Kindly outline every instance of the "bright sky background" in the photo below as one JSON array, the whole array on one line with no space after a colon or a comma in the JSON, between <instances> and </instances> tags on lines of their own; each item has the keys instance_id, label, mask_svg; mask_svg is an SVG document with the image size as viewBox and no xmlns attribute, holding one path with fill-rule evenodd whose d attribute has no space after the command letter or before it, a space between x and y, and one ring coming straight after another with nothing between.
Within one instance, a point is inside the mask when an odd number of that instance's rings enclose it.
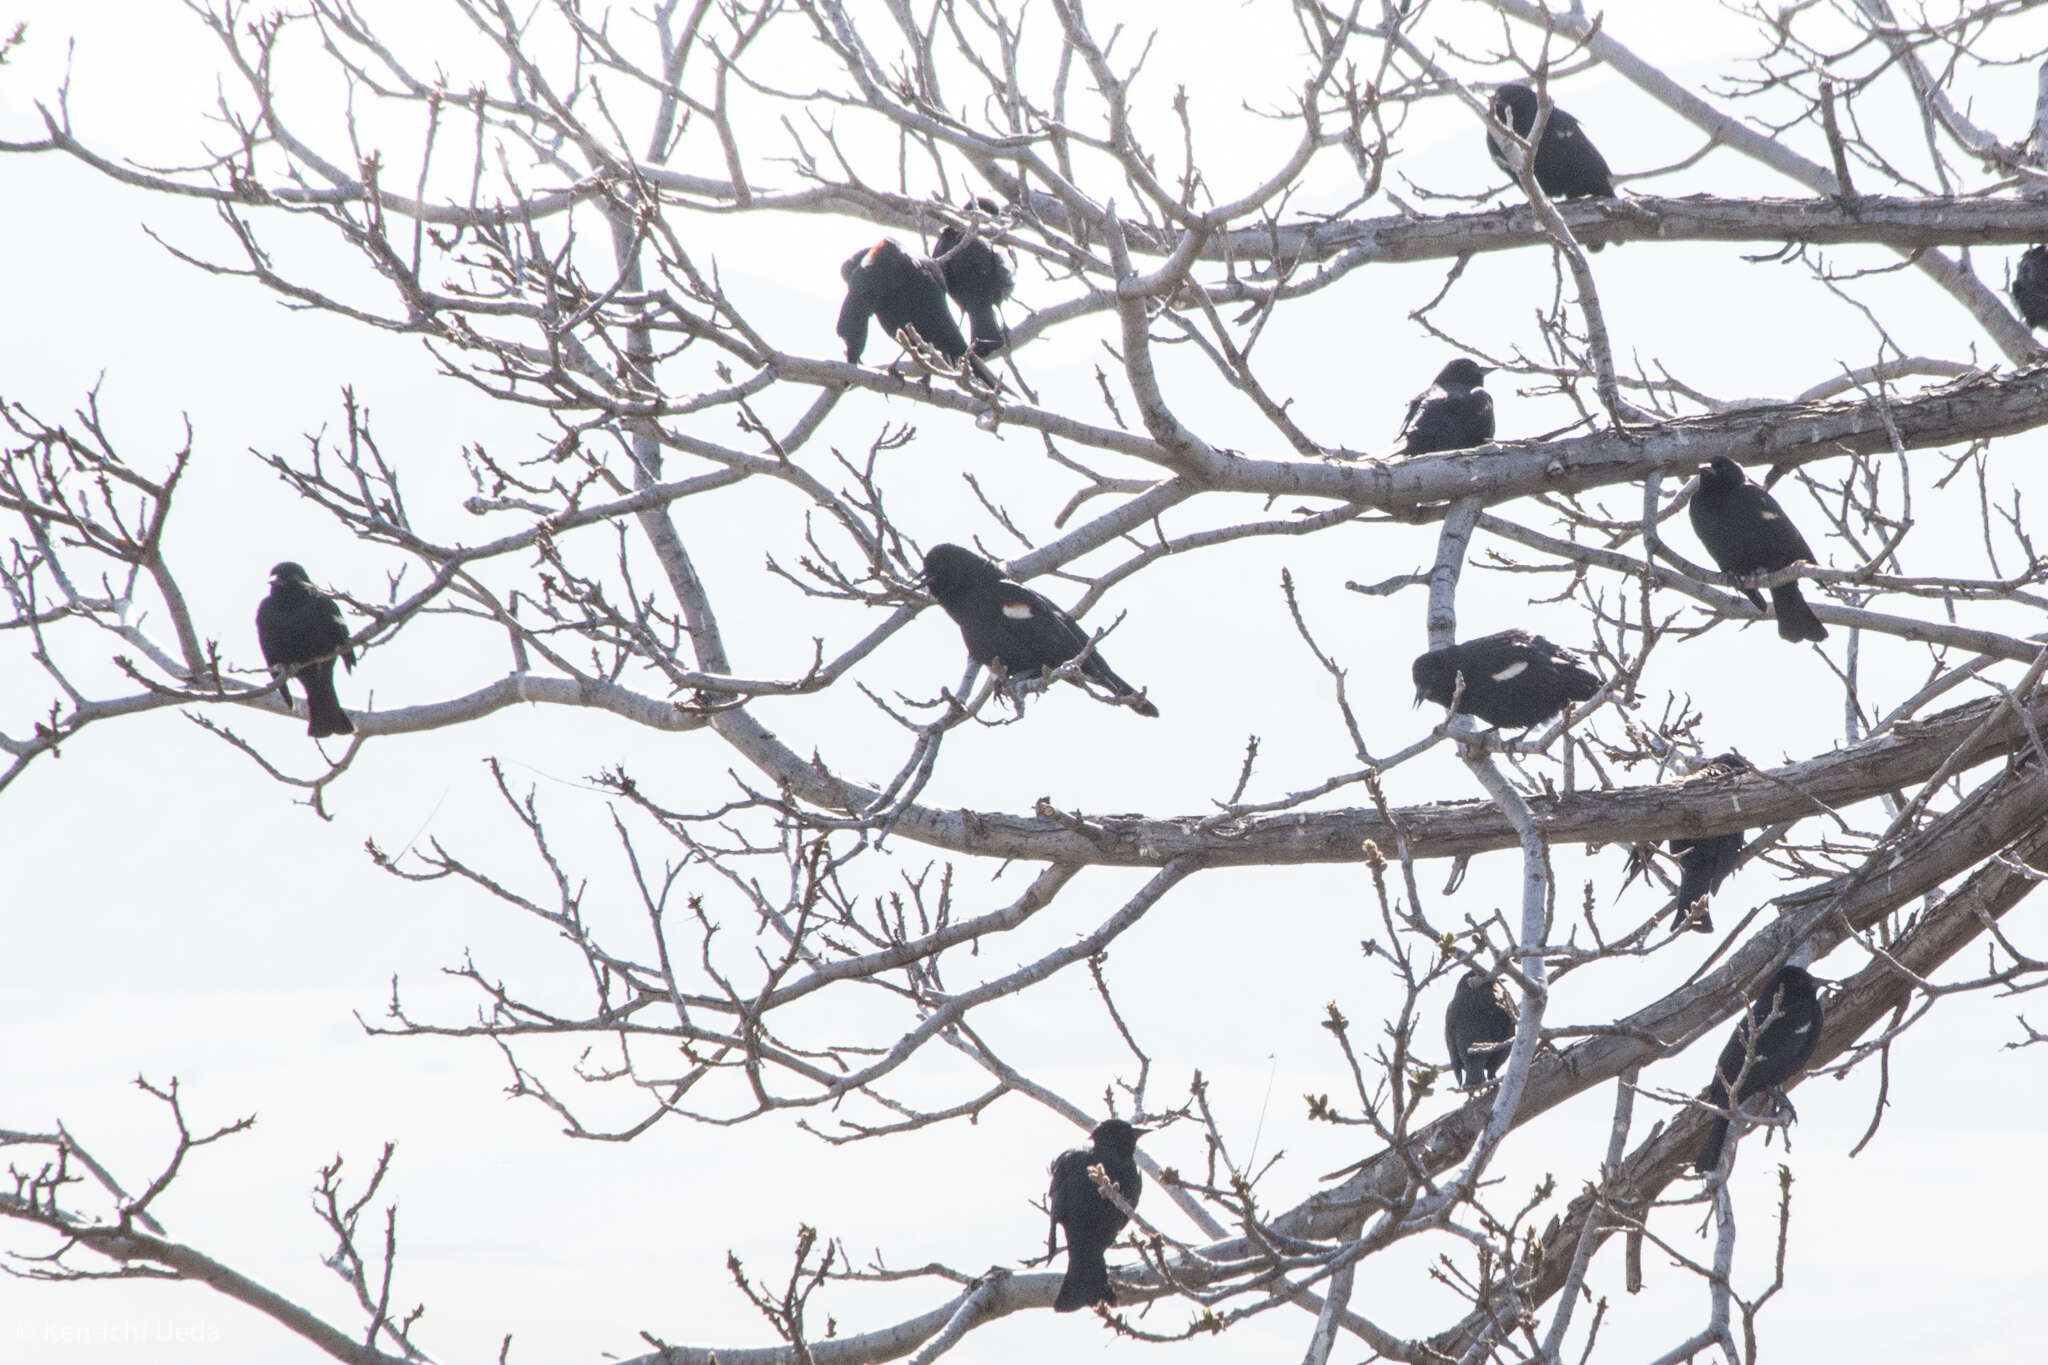
<instances>
[{"instance_id":1,"label":"bright sky background","mask_svg":"<svg viewBox=\"0 0 2048 1365\"><path fill-rule=\"evenodd\" d=\"M162 1115L128 1081L179 1077L195 1125L258 1114L255 1131L197 1155L157 1212L177 1237L345 1325L353 1322L307 1192L337 1152L359 1174L395 1139L401 1300L429 1305L420 1337L440 1360L490 1360L509 1331L515 1362L636 1354L642 1330L677 1344L758 1346L774 1339L725 1279L726 1251L779 1278L799 1221L897 1265L1012 1266L1042 1247L1043 1166L1076 1132L1014 1096L982 1121L832 1150L777 1118L724 1131L663 1124L631 1144L572 1143L540 1106L503 1098L504 1066L486 1044L366 1038L397 976L420 1012L460 1020L474 999L437 975L472 949L488 971L531 983L571 968L549 933L462 889L402 886L368 865L365 838L393 851L425 838L532 875L481 766L494 754L616 890L602 807L583 780L611 763L711 791L732 757L708 736L652 737L607 716L529 707L453 731L371 744L322 821L220 742L173 714L95 728L1 796L0 1127L68 1129L119 1173L145 1179L167 1144ZM0 394L55 420L97 383L110 429L131 459L160 468L191 421L197 453L172 548L203 628L243 667L257 660L251 617L273 561L300 558L320 581L376 590L384 564L297 504L255 458L340 424L340 389L353 385L422 500L463 489L457 453L478 441L513 459L549 438L438 373L417 345L302 312L175 262L144 233L218 251L223 235L203 208L150 201L53 155L0 159L0 264L12 324L0 344ZM2038 1348L2039 1182L2026 1180L2048 1113L2039 1052L2012 1053L2014 1002L1955 1000L1895 1048L1885 1129L1855 1161L1877 1074L1801 1088L1789 1290L1762 1317L1765 1351L1864 1362L2013 1361ZM1313 539L1253 543L1154 575L1110 604L1129 613L1109 653L1167 714L1151 724L1070 693L1041 702L1025 726L956 735L930 799L1021 811L1038 795L1099 810L1189 811L1228 791L1248 732L1265 740L1265 796L1341 764L1329 691L1279 609L1278 568L1292 566L1319 638L1350 666L1382 749L1420 734L1437 716L1407 709L1406 664L1421 640L1419 596L1366 600L1342 589L1426 564L1431 535L1351 528ZM1314 867L1275 876L1209 873L1175 894L1112 951L1109 975L1155 1061L1154 1105L1175 1105L1198 1066L1237 1139L1286 1156L1261 1189L1269 1208L1289 1208L1362 1150L1359 1136L1305 1123L1301 1095L1345 1090L1341 1061L1317 1022L1332 999L1367 1033L1380 1017L1356 944L1376 926L1360 868ZM1597 265L1619 348L1722 397L1789 395L1875 355L1869 325L1791 266L1745 264L1737 247L1630 245ZM0 28L27 18L31 43L0 72L0 137L27 137L75 36L72 101L83 134L139 157L182 158L215 76L194 22L162 0L0 2ZM1367 269L1276 323L1260 361L1312 433L1377 448L1446 351L1405 318L1443 279L1428 265ZM0 1361L263 1363L312 1355L279 1327L197 1285L46 1286L0 1278ZM1840 702L1816 656L1779 644L1766 625L1674 647L1654 681L1704 706L1709 740L1771 763L1840 731ZM834 356L839 262L871 227L752 221L718 264L785 345ZM1140 94L1156 117L1183 74L1226 188L1238 92L1287 67L1293 30L1219 4L1208 42L1167 34ZM989 1026L1037 1076L1084 1104L1129 1069L1077 974L990 1015ZM717 590L755 673L801 665L814 627L788 628L789 594L754 580L764 524L683 514ZM884 420L917 422L932 453L999 479L1041 533L1072 485L1031 478L1038 443L865 397L842 405L835 440L854 453ZM470 654L416 629L341 682L350 709L447 697L503 667L487 638ZM1622 81L1596 69L1559 90L1621 172L1676 161L1695 139ZM1615 1299L1604 1359L1645 1358L1704 1319L1705 1287L1650 1253L1648 1293L1627 1301L1608 1253L1592 1286ZM1724 65L1732 20L1717 8L1618 3L1612 31L1694 88ZM1547 258L1532 250L1477 259L1444 318L1474 336L1523 336L1552 286ZM1608 1119L1605 1086L1535 1122L1495 1168L1508 1192L1557 1171L1568 1199ZM1858 286L1910 353L1994 360L1956 305L1906 271ZM976 1332L961 1361L1138 1358L1085 1318L1023 1313ZM1714 940L1572 979L1551 1021L1609 1019L1683 976ZM1397 1332L1437 1327L1450 1315L1419 1267L1441 1244L1421 1239L1362 1274L1355 1306ZM1476 129L1446 114L1417 124L1393 170L1446 190L1491 182ZM1472 568L1460 607L1465 636L1533 620L1566 644L1584 633L1571 608L1529 608L1530 583ZM771 723L882 773L902 747L870 714L762 706ZM1099 319L1020 356L1035 385L1093 419ZM1745 1143L1737 1185L1744 1284L1765 1280L1779 1151ZM907 691L958 677L958 638L935 612L886 650L873 675ZM1278 454L1277 441L1190 362L1169 358L1170 390L1215 438ZM1290 1311L1174 1350L1180 1362L1264 1361L1298 1354L1310 1319ZM1088 929L1138 878L1094 871L1008 953L1042 952ZM842 1333L881 1327L946 1297L929 1283L822 1295ZM974 513L952 473L899 495L898 516L928 544ZM1797 193L1722 154L1644 192ZM1590 878L1603 906L1615 899L1623 851L1559 850L1560 911ZM296 724L239 710L219 717L303 774L316 759ZM2029 121L2031 70L1978 90L1976 116L2016 139ZM1514 895L1513 856L1481 858L1452 907L1479 916ZM11 724L42 684L17 649L0 655L0 701ZM1564 420L1495 382L1504 438ZM1703 1082L1719 1036L1647 1078L1686 1091ZM1200 1168L1199 1132L1184 1124L1147 1141L1160 1162ZM2041 497L2035 440L2019 437L1994 472ZM1443 758L1399 800L1470 794ZM976 868L965 904L987 910L1023 884ZM1742 907L1782 890L1753 864L1719 898ZM508 528L450 514L450 536L477 541ZM1701 1257L1709 1248L1678 1214L1659 1226ZM1193 1231L1156 1195L1144 1207L1176 1232ZM1044 281L1023 275L1020 303L1047 302ZM2041 923L2034 903L2012 917L2024 941ZM1183 1321L1171 1302L1151 1310L1156 1331ZM1862 965L1846 952L1817 969L1837 977Z\"/></svg>"}]
</instances>

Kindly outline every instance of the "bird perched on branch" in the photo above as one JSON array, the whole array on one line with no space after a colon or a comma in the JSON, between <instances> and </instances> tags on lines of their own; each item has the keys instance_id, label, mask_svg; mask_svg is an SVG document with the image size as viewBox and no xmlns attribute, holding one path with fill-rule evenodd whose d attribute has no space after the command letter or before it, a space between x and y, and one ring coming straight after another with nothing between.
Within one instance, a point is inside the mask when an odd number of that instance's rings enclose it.
<instances>
[{"instance_id":1,"label":"bird perched on branch","mask_svg":"<svg viewBox=\"0 0 2048 1365\"><path fill-rule=\"evenodd\" d=\"M2037 244L2029 247L2022 255L2015 270L2011 286L2011 295L2023 319L2030 329L2048 325L2048 245Z\"/></svg>"},{"instance_id":2,"label":"bird perched on branch","mask_svg":"<svg viewBox=\"0 0 2048 1365\"><path fill-rule=\"evenodd\" d=\"M1135 1160L1136 1141L1145 1132L1120 1119L1109 1119L1094 1127L1090 1147L1064 1151L1051 1163L1048 1205L1053 1228L1065 1231L1068 1250L1067 1269L1053 1306L1056 1312L1070 1312L1094 1304L1115 1305L1116 1297L1107 1277L1105 1256L1128 1220L1125 1213L1104 1197L1089 1174L1089 1167L1100 1166L1129 1206L1136 1206L1144 1184ZM1053 1250L1055 1231L1048 1230L1048 1254Z\"/></svg>"},{"instance_id":3,"label":"bird perched on branch","mask_svg":"<svg viewBox=\"0 0 2048 1365\"><path fill-rule=\"evenodd\" d=\"M1533 172L1543 193L1553 199L1615 196L1609 167L1576 118L1553 103L1533 155ZM1539 114L1539 97L1530 86L1516 83L1500 86L1492 102L1493 119L1528 141ZM1488 130L1487 139L1489 153L1502 170L1513 174L1504 140L1498 130ZM1602 244L1591 244L1589 250L1599 251Z\"/></svg>"},{"instance_id":4,"label":"bird perched on branch","mask_svg":"<svg viewBox=\"0 0 2048 1365\"><path fill-rule=\"evenodd\" d=\"M295 562L280 562L272 568L270 592L258 607L255 620L261 651L288 706L292 705L289 683L296 678L305 694L309 715L308 734L316 738L354 733L354 726L340 706L334 685L334 666L337 655L353 670L355 658L338 604L312 586L306 570Z\"/></svg>"},{"instance_id":5,"label":"bird perched on branch","mask_svg":"<svg viewBox=\"0 0 2048 1365\"><path fill-rule=\"evenodd\" d=\"M1772 495L1760 485L1750 482L1741 466L1727 456L1718 456L1699 468L1699 482L1688 511L1693 529L1715 564L1724 572L1735 576L1774 572L1801 561L1818 563L1809 546ZM1783 640L1816 642L1827 638L1828 631L1804 600L1796 579L1770 588L1778 632ZM1764 598L1754 589L1744 587L1741 591L1761 610Z\"/></svg>"},{"instance_id":6,"label":"bird perched on branch","mask_svg":"<svg viewBox=\"0 0 2048 1365\"><path fill-rule=\"evenodd\" d=\"M1456 987L1445 1015L1445 1037L1453 1071L1461 1089L1475 1089L1495 1076L1505 1060L1516 1029L1518 1017L1515 1005L1503 982L1477 969L1468 971Z\"/></svg>"},{"instance_id":7,"label":"bird perched on branch","mask_svg":"<svg viewBox=\"0 0 2048 1365\"><path fill-rule=\"evenodd\" d=\"M1414 661L1411 671L1419 702L1426 699L1450 709L1456 696L1455 711L1470 714L1499 728L1527 729L1559 715L1569 702L1588 700L1601 688L1601 678L1577 664L1574 655L1542 637L1514 628L1485 637L1425 653ZM1457 690L1460 677L1464 680L1462 694Z\"/></svg>"},{"instance_id":8,"label":"bird perched on branch","mask_svg":"<svg viewBox=\"0 0 2048 1365\"><path fill-rule=\"evenodd\" d=\"M939 544L926 553L922 580L937 602L958 625L971 658L982 666L1019 680L1057 667L1079 656L1090 644L1090 637L1067 613L1039 594L1005 577L996 565L969 550L950 544ZM1140 715L1157 718L1159 711L1106 663L1097 649L1081 665L1081 674L1130 704Z\"/></svg>"},{"instance_id":9,"label":"bird perched on branch","mask_svg":"<svg viewBox=\"0 0 2048 1365\"><path fill-rule=\"evenodd\" d=\"M1732 831L1724 834L1670 839L1668 847L1680 870L1672 927L1711 933L1713 919L1701 902L1714 893L1736 865L1747 838L1745 831ZM1688 783L1721 781L1754 770L1744 758L1731 751L1706 762L1687 779ZM1641 844L1631 854L1624 887L1643 871L1651 850Z\"/></svg>"},{"instance_id":10,"label":"bird perched on branch","mask_svg":"<svg viewBox=\"0 0 2048 1365\"><path fill-rule=\"evenodd\" d=\"M1431 388L1411 399L1401 433L1407 438L1401 454L1412 455L1469 448L1490 443L1496 430L1492 398L1481 386L1485 375L1493 371L1463 357L1448 363L1437 376Z\"/></svg>"},{"instance_id":11,"label":"bird perched on branch","mask_svg":"<svg viewBox=\"0 0 2048 1365\"><path fill-rule=\"evenodd\" d=\"M1012 294L1014 279L1011 267L1000 252L980 237L969 241L958 228L948 223L938 232L933 253L941 268L947 293L969 318L974 353L982 357L992 355L1007 343L1007 332L995 309ZM1001 211L993 201L983 198L970 201L968 207L992 219Z\"/></svg>"},{"instance_id":12,"label":"bird perched on branch","mask_svg":"<svg viewBox=\"0 0 2048 1365\"><path fill-rule=\"evenodd\" d=\"M1681 871L1673 924L1674 929L1685 926L1699 932L1712 932L1713 920L1702 903L1715 892L1735 866L1747 839L1745 831L1732 831L1726 834L1672 839L1668 846ZM1754 770L1738 753L1730 752L1717 756L1692 775L1696 782L1722 780Z\"/></svg>"},{"instance_id":13,"label":"bird perched on branch","mask_svg":"<svg viewBox=\"0 0 2048 1365\"><path fill-rule=\"evenodd\" d=\"M1777 1090L1780 1104L1789 1107L1781 1088L1800 1073L1814 1053L1824 1021L1814 978L1799 966L1785 965L1751 1005L1721 1053L1706 1099L1721 1110L1737 1109L1753 1097ZM1705 1176L1719 1167L1730 1124L1728 1116L1715 1117L1695 1161L1696 1171ZM1736 1097L1731 1106L1731 1087Z\"/></svg>"},{"instance_id":14,"label":"bird perched on branch","mask_svg":"<svg viewBox=\"0 0 2048 1365\"><path fill-rule=\"evenodd\" d=\"M871 315L892 337L906 325L914 327L923 341L953 363L967 355L968 346L948 306L945 278L938 265L928 259L912 257L893 240L885 239L845 260L840 271L848 289L835 330L845 343L848 363L859 363L865 347Z\"/></svg>"}]
</instances>

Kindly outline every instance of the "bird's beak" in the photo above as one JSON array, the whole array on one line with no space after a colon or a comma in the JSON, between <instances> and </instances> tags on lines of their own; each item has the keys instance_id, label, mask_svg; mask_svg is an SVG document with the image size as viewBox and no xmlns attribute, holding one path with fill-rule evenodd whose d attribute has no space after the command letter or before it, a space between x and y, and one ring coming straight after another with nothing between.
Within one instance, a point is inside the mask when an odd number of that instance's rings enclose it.
<instances>
[{"instance_id":1,"label":"bird's beak","mask_svg":"<svg viewBox=\"0 0 2048 1365\"><path fill-rule=\"evenodd\" d=\"M1424 699L1424 694L1419 687L1415 694L1411 707L1411 709L1419 708Z\"/></svg>"}]
</instances>

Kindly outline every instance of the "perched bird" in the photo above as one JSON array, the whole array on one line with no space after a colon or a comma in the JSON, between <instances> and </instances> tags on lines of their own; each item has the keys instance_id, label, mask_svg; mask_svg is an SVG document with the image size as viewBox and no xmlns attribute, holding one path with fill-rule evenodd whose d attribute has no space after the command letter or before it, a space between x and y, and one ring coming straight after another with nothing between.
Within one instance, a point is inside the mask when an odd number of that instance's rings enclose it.
<instances>
[{"instance_id":1,"label":"perched bird","mask_svg":"<svg viewBox=\"0 0 2048 1365\"><path fill-rule=\"evenodd\" d=\"M1735 866L1747 839L1744 831L1735 831L1724 834L1671 840L1668 847L1680 867L1680 880L1672 928L1689 927L1698 932L1712 932L1712 917L1702 905L1695 914L1694 907L1713 894ZM1730 752L1715 757L1693 775L1694 780L1709 781L1721 780L1754 770L1738 753Z\"/></svg>"},{"instance_id":2,"label":"perched bird","mask_svg":"<svg viewBox=\"0 0 2048 1365\"><path fill-rule=\"evenodd\" d=\"M308 733L315 738L353 733L355 727L340 706L334 686L334 665L337 652L352 671L355 659L338 605L312 586L306 570L295 562L281 562L272 568L270 592L257 609L256 625L261 651L288 706L292 703L289 682L296 677L305 693L309 715Z\"/></svg>"},{"instance_id":3,"label":"perched bird","mask_svg":"<svg viewBox=\"0 0 2048 1365\"><path fill-rule=\"evenodd\" d=\"M1066 613L1044 597L1005 577L996 565L966 549L941 543L926 554L923 570L924 583L938 603L959 626L971 658L982 666L1018 679L1058 667L1079 655L1090 643L1090 636ZM1083 664L1081 673L1120 698L1139 697L1139 691L1115 673L1097 650ZM1141 697L1131 705L1140 715L1157 718L1159 711Z\"/></svg>"},{"instance_id":4,"label":"perched bird","mask_svg":"<svg viewBox=\"0 0 2048 1365\"><path fill-rule=\"evenodd\" d=\"M1052 1226L1065 1232L1068 1249L1067 1269L1053 1307L1057 1312L1069 1312L1095 1304L1115 1305L1116 1299L1108 1280L1105 1255L1128 1220L1126 1214L1103 1196L1087 1172L1098 1165L1130 1206L1136 1206L1144 1183L1134 1158L1137 1140L1144 1131L1121 1119L1109 1119L1094 1127L1090 1147L1064 1151L1051 1163L1048 1202ZM1055 1234L1049 1229L1048 1252L1052 1249Z\"/></svg>"},{"instance_id":5,"label":"perched bird","mask_svg":"<svg viewBox=\"0 0 2048 1365\"><path fill-rule=\"evenodd\" d=\"M2022 255L2015 270L2011 286L2011 295L2023 319L2031 329L2048 325L2048 245L2037 245L2029 247Z\"/></svg>"},{"instance_id":6,"label":"perched bird","mask_svg":"<svg viewBox=\"0 0 2048 1365\"><path fill-rule=\"evenodd\" d=\"M1699 483L1689 509L1692 527L1713 561L1724 572L1735 576L1777 571L1800 561L1817 562L1813 552L1772 495L1758 484L1750 482L1741 466L1727 456L1718 456L1699 468ZM1817 641L1827 638L1828 631L1805 601L1795 580L1770 588L1779 636L1790 641ZM1764 604L1761 594L1745 587L1742 592L1760 609Z\"/></svg>"},{"instance_id":7,"label":"perched bird","mask_svg":"<svg viewBox=\"0 0 2048 1365\"><path fill-rule=\"evenodd\" d=\"M1784 965L1750 1007L1721 1053L1707 1097L1716 1108L1727 1110L1766 1092L1778 1091L1801 1071L1815 1050L1824 1020L1815 981L1801 966ZM1730 1118L1723 1116L1713 1119L1694 1165L1701 1175L1717 1170L1729 1129ZM1731 1086L1737 1093L1732 1107L1729 1096Z\"/></svg>"},{"instance_id":8,"label":"perched bird","mask_svg":"<svg viewBox=\"0 0 2048 1365\"><path fill-rule=\"evenodd\" d=\"M1445 1015L1445 1037L1453 1071L1461 1089L1475 1089L1493 1077L1506 1059L1519 1015L1503 982L1476 969L1467 972L1456 987Z\"/></svg>"},{"instance_id":9,"label":"perched bird","mask_svg":"<svg viewBox=\"0 0 2048 1365\"><path fill-rule=\"evenodd\" d=\"M848 289L835 330L845 343L848 362L858 364L865 347L870 316L875 317L891 337L907 324L915 327L921 338L950 361L959 362L969 350L947 303L946 284L940 268L929 259L913 258L892 240L886 239L846 259L840 270Z\"/></svg>"},{"instance_id":10,"label":"perched bird","mask_svg":"<svg viewBox=\"0 0 2048 1365\"><path fill-rule=\"evenodd\" d=\"M948 223L938 232L933 255L940 264L947 292L969 317L974 353L985 358L1001 349L1007 340L1007 332L996 312L997 306L1010 297L1014 282L1012 269L1001 253L983 239L967 240L959 229ZM992 218L1000 211L992 200L974 199L968 206Z\"/></svg>"},{"instance_id":11,"label":"perched bird","mask_svg":"<svg viewBox=\"0 0 2048 1365\"><path fill-rule=\"evenodd\" d=\"M1518 629L1510 629L1479 639L1427 652L1416 659L1411 667L1419 702L1426 699L1451 708L1460 674L1465 682L1457 708L1497 727L1525 729L1547 721L1563 711L1568 702L1588 700L1600 689L1602 679L1576 664L1574 655L1543 638Z\"/></svg>"},{"instance_id":12,"label":"perched bird","mask_svg":"<svg viewBox=\"0 0 2048 1365\"><path fill-rule=\"evenodd\" d=\"M1401 454L1412 455L1469 448L1490 443L1496 430L1492 397L1481 387L1484 376L1492 370L1463 357L1448 363L1437 376L1432 387L1411 400L1401 432L1407 439Z\"/></svg>"},{"instance_id":13,"label":"perched bird","mask_svg":"<svg viewBox=\"0 0 2048 1365\"><path fill-rule=\"evenodd\" d=\"M1609 167L1575 117L1553 103L1539 143L1534 148L1533 169L1537 182L1544 194L1554 199L1615 196ZM1536 123L1540 105L1536 92L1527 85L1516 83L1501 86L1496 92L1491 106L1494 120L1527 141ZM1490 130L1487 136L1489 153L1502 170L1512 172L1505 143L1498 131Z\"/></svg>"}]
</instances>

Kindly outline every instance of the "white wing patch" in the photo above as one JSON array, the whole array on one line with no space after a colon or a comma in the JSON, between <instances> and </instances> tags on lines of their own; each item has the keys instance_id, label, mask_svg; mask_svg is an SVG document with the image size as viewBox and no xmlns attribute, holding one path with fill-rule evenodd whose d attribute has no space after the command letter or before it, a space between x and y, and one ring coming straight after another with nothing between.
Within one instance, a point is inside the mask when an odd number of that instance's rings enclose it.
<instances>
[{"instance_id":1,"label":"white wing patch","mask_svg":"<svg viewBox=\"0 0 2048 1365\"><path fill-rule=\"evenodd\" d=\"M1007 602L1002 605L1002 612L1005 617L1014 620L1028 620L1033 618L1035 614L1033 607L1027 602Z\"/></svg>"},{"instance_id":2,"label":"white wing patch","mask_svg":"<svg viewBox=\"0 0 2048 1365\"><path fill-rule=\"evenodd\" d=\"M1778 521L1783 519L1780 513L1765 508L1761 513L1761 519L1767 521Z\"/></svg>"},{"instance_id":3,"label":"white wing patch","mask_svg":"<svg viewBox=\"0 0 2048 1365\"><path fill-rule=\"evenodd\" d=\"M1521 675L1529 668L1529 662L1525 660L1519 660L1509 665L1505 668L1490 675L1494 682L1503 683Z\"/></svg>"}]
</instances>

